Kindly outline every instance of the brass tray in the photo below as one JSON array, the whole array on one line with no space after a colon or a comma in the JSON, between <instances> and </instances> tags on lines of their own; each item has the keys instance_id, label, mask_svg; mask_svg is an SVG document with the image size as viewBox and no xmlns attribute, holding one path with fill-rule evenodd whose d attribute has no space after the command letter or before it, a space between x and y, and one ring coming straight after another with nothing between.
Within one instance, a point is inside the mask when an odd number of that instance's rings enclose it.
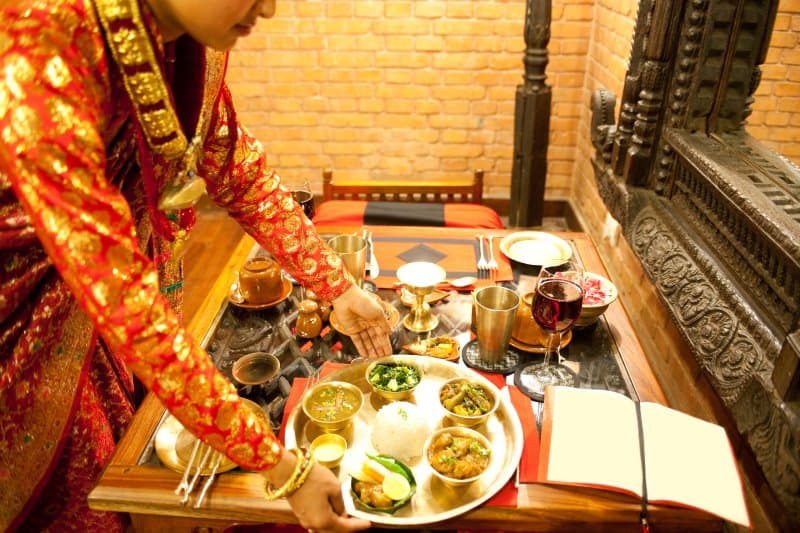
<instances>
[{"instance_id":1,"label":"brass tray","mask_svg":"<svg viewBox=\"0 0 800 533\"><path fill-rule=\"evenodd\" d=\"M546 347L539 344L530 344L516 338L512 335L509 340L509 344L516 349L530 353L535 353L544 354L546 351ZM562 349L568 345L572 338L572 332L571 330L562 335L561 346Z\"/></svg>"},{"instance_id":2,"label":"brass tray","mask_svg":"<svg viewBox=\"0 0 800 533\"><path fill-rule=\"evenodd\" d=\"M431 426L431 431L450 424L444 417L444 410L437 401L438 389L443 382L454 377L468 377L479 382L496 393L500 399L499 407L486 422L473 428L484 434L492 443L492 458L489 466L479 480L467 487L457 489L446 486L433 475L430 468L421 456L406 462L413 472L417 482L417 490L410 502L392 515L368 512L356 507L350 493L350 478L345 465L375 451L371 443L371 426L377 411L388 402L377 395L373 395L365 377L368 361L357 362L331 373L323 381L346 381L357 386L364 395L364 404L352 423L340 433L348 442L348 449L337 474L341 480L346 509L350 515L364 518L376 524L399 526L415 526L437 522L456 517L482 504L504 487L516 470L522 454L523 434L519 419L511 403L507 387L501 393L494 384L472 370L454 363L426 356L396 355L397 360L412 359L421 369L423 377L410 401L421 407ZM306 446L323 431L310 421L303 412L301 399L290 414L287 422L285 439L287 448Z\"/></svg>"},{"instance_id":3,"label":"brass tray","mask_svg":"<svg viewBox=\"0 0 800 533\"><path fill-rule=\"evenodd\" d=\"M167 467L174 471L182 474L187 468L193 447L198 439L186 430L183 426L172 414L168 414L160 426L155 437L155 450L160 461ZM223 473L238 467L236 463L223 456L217 469L217 473ZM213 470L212 466L214 461L212 456L200 470L200 476L209 476ZM193 473L202 456L203 451L199 450L193 464ZM219 452L214 451L215 455Z\"/></svg>"},{"instance_id":4,"label":"brass tray","mask_svg":"<svg viewBox=\"0 0 800 533\"><path fill-rule=\"evenodd\" d=\"M157 456L163 465L181 474L186 470L191 455L191 451L197 440L171 413L167 413L156 432L154 445ZM260 417L268 425L269 419L260 405L246 398L241 398L245 405ZM222 473L238 468L238 465L223 455L216 471ZM214 460L212 456L200 470L200 476L207 476L212 473ZM195 456L195 468L201 457ZM220 452L213 451L215 456Z\"/></svg>"}]
</instances>

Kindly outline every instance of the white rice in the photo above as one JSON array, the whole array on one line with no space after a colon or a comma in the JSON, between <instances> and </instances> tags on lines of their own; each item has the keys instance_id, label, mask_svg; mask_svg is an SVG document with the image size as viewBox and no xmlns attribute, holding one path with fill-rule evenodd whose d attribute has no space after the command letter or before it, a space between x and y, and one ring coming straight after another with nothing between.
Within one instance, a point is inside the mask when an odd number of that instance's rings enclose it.
<instances>
[{"instance_id":1,"label":"white rice","mask_svg":"<svg viewBox=\"0 0 800 533\"><path fill-rule=\"evenodd\" d=\"M380 408L376 415L372 430L372 444L379 453L392 456L404 462L422 455L422 449L425 441L430 432L429 424L418 407L414 404L398 400Z\"/></svg>"}]
</instances>

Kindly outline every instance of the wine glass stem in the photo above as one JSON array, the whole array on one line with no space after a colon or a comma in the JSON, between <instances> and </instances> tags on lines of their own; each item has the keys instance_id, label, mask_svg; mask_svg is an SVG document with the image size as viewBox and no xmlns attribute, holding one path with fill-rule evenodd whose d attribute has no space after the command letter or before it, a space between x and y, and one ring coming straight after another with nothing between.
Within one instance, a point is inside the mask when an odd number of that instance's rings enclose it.
<instances>
[{"instance_id":1,"label":"wine glass stem","mask_svg":"<svg viewBox=\"0 0 800 533\"><path fill-rule=\"evenodd\" d=\"M553 349L552 345L556 334L554 333L549 333L548 336L547 345L545 350L543 364L545 367L549 364L551 356Z\"/></svg>"},{"instance_id":2,"label":"wine glass stem","mask_svg":"<svg viewBox=\"0 0 800 533\"><path fill-rule=\"evenodd\" d=\"M560 330L558 333L558 342L556 346L557 362L559 365L563 363L563 361L560 350L562 341L562 333Z\"/></svg>"}]
</instances>

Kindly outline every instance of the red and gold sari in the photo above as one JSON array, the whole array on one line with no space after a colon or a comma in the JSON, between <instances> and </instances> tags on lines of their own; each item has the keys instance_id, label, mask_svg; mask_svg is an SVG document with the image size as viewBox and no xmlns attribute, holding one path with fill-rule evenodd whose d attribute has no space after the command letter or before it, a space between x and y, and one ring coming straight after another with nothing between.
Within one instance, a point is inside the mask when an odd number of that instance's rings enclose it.
<instances>
[{"instance_id":1,"label":"red and gold sari","mask_svg":"<svg viewBox=\"0 0 800 533\"><path fill-rule=\"evenodd\" d=\"M164 214L156 206L158 194L180 170L181 161L158 148L159 143L169 143L176 133L167 128L159 138L143 116L159 110L148 98L148 83L131 89L130 76L141 72L116 62L107 38L110 30L146 40L154 52L150 62L167 81L167 108L174 106L183 136L198 133L203 141L197 172L207 179L210 198L223 207L294 276L323 297L334 298L348 287L339 259L326 248L269 166L260 145L237 123L229 93L223 81L226 56L206 50L187 37L165 46L161 41L150 12L141 0L21 0L0 6L0 66L0 265L0 529L110 531L124 528L120 515L90 512L85 499L136 408L133 372L186 427L245 468L260 470L273 465L281 451L271 430L242 405L232 385L216 371L209 357L187 333L180 322L181 266L173 245L190 228L194 214L192 208ZM117 9L105 34L101 22L104 8Z\"/></svg>"}]
</instances>

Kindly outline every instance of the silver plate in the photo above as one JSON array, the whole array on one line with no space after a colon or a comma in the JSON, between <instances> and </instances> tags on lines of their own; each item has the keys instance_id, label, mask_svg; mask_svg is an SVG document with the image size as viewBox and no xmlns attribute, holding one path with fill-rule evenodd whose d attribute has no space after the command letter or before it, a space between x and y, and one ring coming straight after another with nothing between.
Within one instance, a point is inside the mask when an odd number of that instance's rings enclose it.
<instances>
[{"instance_id":1,"label":"silver plate","mask_svg":"<svg viewBox=\"0 0 800 533\"><path fill-rule=\"evenodd\" d=\"M410 401L420 406L431 427L431 431L450 424L438 400L438 389L445 380L455 377L466 377L480 382L500 397L500 405L486 422L473 428L484 434L492 443L492 457L489 467L475 483L465 488L452 488L445 485L432 474L431 469L420 456L406 462L413 472L417 482L417 490L410 502L392 515L370 512L357 508L350 493L350 478L346 465L376 451L371 442L371 427L377 411L388 402L376 394L373 395L364 375L369 361L356 362L330 374L323 381L347 381L359 387L364 395L364 403L352 424L339 433L348 440L348 448L338 473L342 486L346 509L350 515L364 518L376 524L403 526L417 526L454 518L484 503L504 487L517 469L523 449L523 434L519 419L511 403L507 387L500 391L488 380L471 370L450 362L423 356L402 355L393 357L399 360L410 357L421 369L423 378ZM287 422L285 439L287 448L306 446L322 431L302 413L302 398L290 414Z\"/></svg>"},{"instance_id":2,"label":"silver plate","mask_svg":"<svg viewBox=\"0 0 800 533\"><path fill-rule=\"evenodd\" d=\"M554 266L562 264L572 257L572 249L568 242L549 233L537 231L521 231L509 234L502 239L499 246L502 253L514 261L533 266Z\"/></svg>"}]
</instances>

